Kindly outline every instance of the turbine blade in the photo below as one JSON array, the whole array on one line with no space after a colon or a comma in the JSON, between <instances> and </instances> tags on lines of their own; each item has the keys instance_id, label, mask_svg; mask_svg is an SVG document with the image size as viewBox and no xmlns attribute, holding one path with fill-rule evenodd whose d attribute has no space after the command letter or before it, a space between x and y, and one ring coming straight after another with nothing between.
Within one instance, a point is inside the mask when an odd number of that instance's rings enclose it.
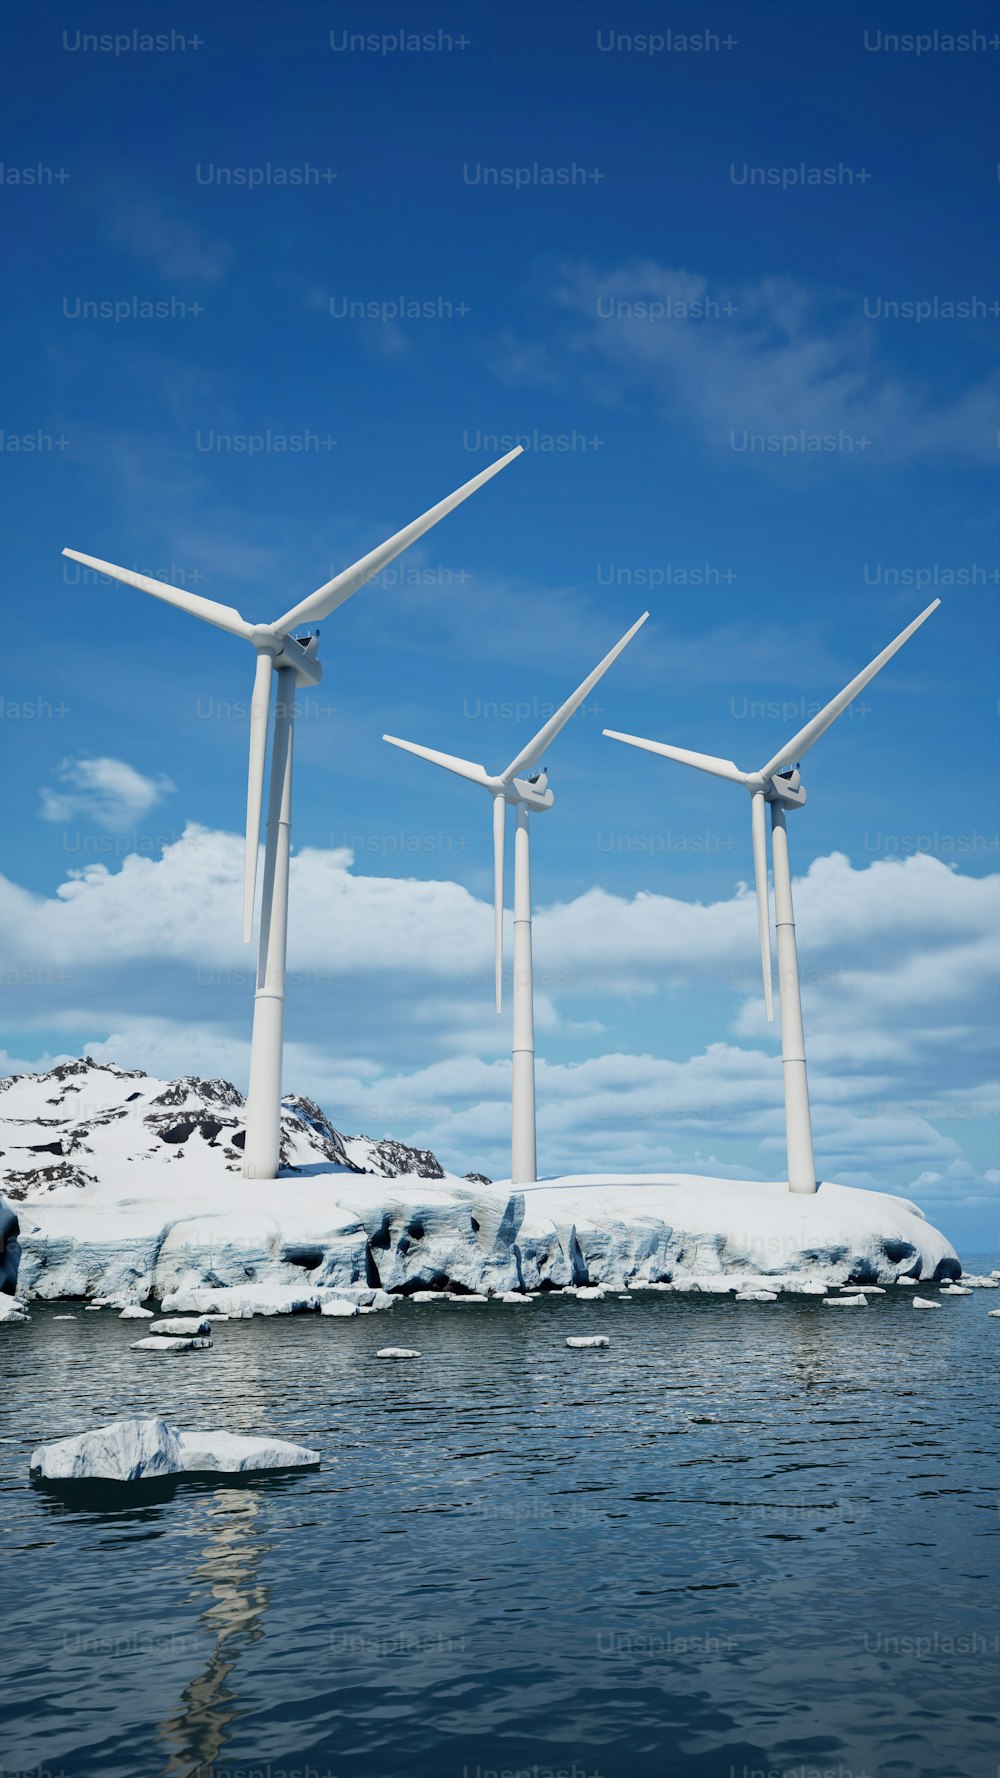
<instances>
[{"instance_id":1,"label":"turbine blade","mask_svg":"<svg viewBox=\"0 0 1000 1778\"><path fill-rule=\"evenodd\" d=\"M615 731L604 729L604 735L636 747L742 785L746 783L747 776L732 761Z\"/></svg>"},{"instance_id":2,"label":"turbine blade","mask_svg":"<svg viewBox=\"0 0 1000 1778\"><path fill-rule=\"evenodd\" d=\"M191 614L227 632L243 638L251 638L253 626L234 608L71 549L63 549L63 555L126 585L142 591Z\"/></svg>"},{"instance_id":3,"label":"turbine blade","mask_svg":"<svg viewBox=\"0 0 1000 1778\"><path fill-rule=\"evenodd\" d=\"M401 553L482 486L522 452L523 447L518 446L358 561L302 601L279 619L273 627L277 634L286 634L300 624L324 618L344 602Z\"/></svg>"},{"instance_id":4,"label":"turbine blade","mask_svg":"<svg viewBox=\"0 0 1000 1778\"><path fill-rule=\"evenodd\" d=\"M771 940L767 863L766 828L767 807L765 793L758 791L752 795L752 839L757 910L765 1005L768 1022L773 1022Z\"/></svg>"},{"instance_id":5,"label":"turbine blade","mask_svg":"<svg viewBox=\"0 0 1000 1778\"><path fill-rule=\"evenodd\" d=\"M493 812L495 965L495 980L496 1012L500 1013L502 1006L503 938L504 849L505 842L506 804L504 796L502 792L495 794Z\"/></svg>"},{"instance_id":6,"label":"turbine blade","mask_svg":"<svg viewBox=\"0 0 1000 1778\"><path fill-rule=\"evenodd\" d=\"M270 653L261 650L257 655L250 711L250 732L244 880L243 943L250 942L253 920L266 749L273 663Z\"/></svg>"},{"instance_id":7,"label":"turbine blade","mask_svg":"<svg viewBox=\"0 0 1000 1778\"><path fill-rule=\"evenodd\" d=\"M591 690L618 657L650 615L645 611L640 618L617 643L575 691L516 756L501 775L507 784L520 773L538 763L545 751L589 694Z\"/></svg>"},{"instance_id":8,"label":"turbine blade","mask_svg":"<svg viewBox=\"0 0 1000 1778\"><path fill-rule=\"evenodd\" d=\"M858 694L939 606L940 600L936 599L914 620L853 679L848 685L804 726L761 770L761 777L769 777L789 765L795 764L843 712Z\"/></svg>"},{"instance_id":9,"label":"turbine blade","mask_svg":"<svg viewBox=\"0 0 1000 1778\"><path fill-rule=\"evenodd\" d=\"M482 765L442 752L430 749L419 745L384 733L382 739L392 745L427 760L468 780L488 787L492 781Z\"/></svg>"}]
</instances>

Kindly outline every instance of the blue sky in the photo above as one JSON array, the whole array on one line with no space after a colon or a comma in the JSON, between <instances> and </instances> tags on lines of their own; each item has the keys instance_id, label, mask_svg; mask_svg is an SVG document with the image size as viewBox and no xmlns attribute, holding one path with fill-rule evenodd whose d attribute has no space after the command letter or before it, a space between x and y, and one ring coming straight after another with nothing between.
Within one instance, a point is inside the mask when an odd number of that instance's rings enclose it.
<instances>
[{"instance_id":1,"label":"blue sky","mask_svg":"<svg viewBox=\"0 0 1000 1778\"><path fill-rule=\"evenodd\" d=\"M240 643L61 560L64 545L146 570L269 620L527 434L526 454L323 627L326 678L299 722L286 1087L314 1093L341 1125L432 1143L458 1169L505 1170L508 1025L490 1007L489 806L472 791L381 745L383 729L500 767L647 605L652 618L549 756L556 807L534 830L541 1170L612 1165L781 1173L780 1061L757 1004L747 804L737 791L603 741L605 724L759 764L936 594L942 609L808 758L809 807L790 825L820 1165L828 1176L912 1192L950 1233L993 1245L998 1091L994 1018L998 613L996 153L989 124L998 25L986 5L950 9L947 30L983 34L965 49L895 47L894 35L945 29L935 7L605 6L574 6L148 7L135 27L114 7L39 6L8 21L5 509L8 605L5 705L9 1067L88 1048L160 1072L245 1073L251 958L239 944L238 865L251 659ZM140 48L131 32L163 32L172 48ZM402 26L431 47L392 45Z\"/></svg>"}]
</instances>

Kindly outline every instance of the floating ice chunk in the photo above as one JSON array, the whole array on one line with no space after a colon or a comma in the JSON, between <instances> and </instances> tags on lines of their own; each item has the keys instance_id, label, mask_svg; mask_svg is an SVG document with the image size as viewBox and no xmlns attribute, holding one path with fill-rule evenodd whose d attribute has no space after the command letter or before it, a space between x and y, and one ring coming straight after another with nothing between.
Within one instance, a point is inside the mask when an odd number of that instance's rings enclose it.
<instances>
[{"instance_id":1,"label":"floating ice chunk","mask_svg":"<svg viewBox=\"0 0 1000 1778\"><path fill-rule=\"evenodd\" d=\"M132 1343L131 1349L144 1350L165 1354L185 1352L210 1348L213 1343L210 1338L198 1336L186 1337L173 1337L158 1335L153 1335Z\"/></svg>"},{"instance_id":2,"label":"floating ice chunk","mask_svg":"<svg viewBox=\"0 0 1000 1778\"><path fill-rule=\"evenodd\" d=\"M739 1292L734 1298L734 1302L773 1302L778 1300L777 1293L763 1289L752 1289Z\"/></svg>"},{"instance_id":3,"label":"floating ice chunk","mask_svg":"<svg viewBox=\"0 0 1000 1778\"><path fill-rule=\"evenodd\" d=\"M469 1293L455 1293L451 1296L451 1300L456 1303L470 1303L477 1304L486 1303L490 1300L485 1294Z\"/></svg>"},{"instance_id":4,"label":"floating ice chunk","mask_svg":"<svg viewBox=\"0 0 1000 1778\"><path fill-rule=\"evenodd\" d=\"M154 1312L146 1309L138 1305L128 1305L121 1310L118 1318L125 1319L152 1319Z\"/></svg>"},{"instance_id":5,"label":"floating ice chunk","mask_svg":"<svg viewBox=\"0 0 1000 1778\"><path fill-rule=\"evenodd\" d=\"M867 1306L867 1297L862 1293L848 1295L844 1295L837 1297L826 1296L823 1300L824 1306Z\"/></svg>"},{"instance_id":6,"label":"floating ice chunk","mask_svg":"<svg viewBox=\"0 0 1000 1778\"><path fill-rule=\"evenodd\" d=\"M592 1336L586 1336L568 1337L565 1342L568 1347L575 1348L604 1348L609 1346L609 1337L605 1335L596 1335Z\"/></svg>"},{"instance_id":7,"label":"floating ice chunk","mask_svg":"<svg viewBox=\"0 0 1000 1778\"><path fill-rule=\"evenodd\" d=\"M78 1318L72 1314L61 1314L53 1317L53 1321L71 1321Z\"/></svg>"},{"instance_id":8,"label":"floating ice chunk","mask_svg":"<svg viewBox=\"0 0 1000 1778\"><path fill-rule=\"evenodd\" d=\"M410 1301L414 1303L423 1303L454 1300L453 1293L445 1291L419 1290L410 1295Z\"/></svg>"},{"instance_id":9,"label":"floating ice chunk","mask_svg":"<svg viewBox=\"0 0 1000 1778\"><path fill-rule=\"evenodd\" d=\"M972 1294L971 1288L957 1285L952 1285L942 1289L940 1294L943 1296L960 1296Z\"/></svg>"},{"instance_id":10,"label":"floating ice chunk","mask_svg":"<svg viewBox=\"0 0 1000 1778\"><path fill-rule=\"evenodd\" d=\"M917 1278L906 1276L895 1279L896 1284L906 1287L915 1287L920 1282Z\"/></svg>"},{"instance_id":11,"label":"floating ice chunk","mask_svg":"<svg viewBox=\"0 0 1000 1778\"><path fill-rule=\"evenodd\" d=\"M578 1287L575 1294L578 1300L603 1300L607 1293L603 1285L585 1286Z\"/></svg>"},{"instance_id":12,"label":"floating ice chunk","mask_svg":"<svg viewBox=\"0 0 1000 1778\"><path fill-rule=\"evenodd\" d=\"M783 1289L790 1294L821 1296L825 1296L830 1288L828 1284L819 1280L808 1280L799 1281L788 1281L783 1284Z\"/></svg>"},{"instance_id":13,"label":"floating ice chunk","mask_svg":"<svg viewBox=\"0 0 1000 1778\"><path fill-rule=\"evenodd\" d=\"M987 1311L988 1317L993 1318L1000 1318L1000 1309L996 1309Z\"/></svg>"},{"instance_id":14,"label":"floating ice chunk","mask_svg":"<svg viewBox=\"0 0 1000 1778\"><path fill-rule=\"evenodd\" d=\"M318 1310L324 1302L338 1293L325 1287L317 1287L259 1282L232 1286L183 1288L164 1296L161 1307L167 1313L176 1311L217 1316L220 1311L232 1318L244 1318L255 1315L266 1316Z\"/></svg>"},{"instance_id":15,"label":"floating ice chunk","mask_svg":"<svg viewBox=\"0 0 1000 1778\"><path fill-rule=\"evenodd\" d=\"M512 1292L502 1293L499 1299L502 1303L518 1305L525 1304L530 1304L535 1300L532 1296L522 1293Z\"/></svg>"},{"instance_id":16,"label":"floating ice chunk","mask_svg":"<svg viewBox=\"0 0 1000 1778\"><path fill-rule=\"evenodd\" d=\"M149 1329L150 1335L165 1335L183 1338L189 1336L207 1335L211 1333L211 1322L205 1317L192 1316L188 1317L178 1317L152 1321Z\"/></svg>"},{"instance_id":17,"label":"floating ice chunk","mask_svg":"<svg viewBox=\"0 0 1000 1778\"><path fill-rule=\"evenodd\" d=\"M35 1449L30 1458L30 1474L49 1480L88 1480L137 1481L178 1474L233 1473L296 1467L317 1467L320 1453L267 1436L246 1437L225 1431L181 1432L157 1418L124 1420Z\"/></svg>"},{"instance_id":18,"label":"floating ice chunk","mask_svg":"<svg viewBox=\"0 0 1000 1778\"><path fill-rule=\"evenodd\" d=\"M120 1481L140 1480L176 1473L182 1469L179 1438L175 1430L161 1419L133 1419L124 1420L36 1448L30 1458L30 1473L49 1479L102 1479Z\"/></svg>"},{"instance_id":19,"label":"floating ice chunk","mask_svg":"<svg viewBox=\"0 0 1000 1778\"><path fill-rule=\"evenodd\" d=\"M631 1295L627 1294L618 1294L617 1300L622 1301L629 1301L633 1300Z\"/></svg>"},{"instance_id":20,"label":"floating ice chunk","mask_svg":"<svg viewBox=\"0 0 1000 1778\"><path fill-rule=\"evenodd\" d=\"M940 1309L941 1305L939 1301L934 1301L916 1296L912 1300L912 1306L916 1309Z\"/></svg>"},{"instance_id":21,"label":"floating ice chunk","mask_svg":"<svg viewBox=\"0 0 1000 1778\"><path fill-rule=\"evenodd\" d=\"M178 1435L183 1469L188 1474L241 1473L296 1468L317 1468L320 1463L320 1452L266 1435L247 1436L222 1430L204 1431L181 1431Z\"/></svg>"},{"instance_id":22,"label":"floating ice chunk","mask_svg":"<svg viewBox=\"0 0 1000 1778\"><path fill-rule=\"evenodd\" d=\"M850 1286L844 1285L836 1287L843 1291L861 1292L867 1296L874 1294L886 1294L886 1290L881 1286L866 1284Z\"/></svg>"},{"instance_id":23,"label":"floating ice chunk","mask_svg":"<svg viewBox=\"0 0 1000 1778\"><path fill-rule=\"evenodd\" d=\"M320 1315L332 1317L356 1317L359 1313L359 1305L341 1298L333 1298L320 1304Z\"/></svg>"},{"instance_id":24,"label":"floating ice chunk","mask_svg":"<svg viewBox=\"0 0 1000 1778\"><path fill-rule=\"evenodd\" d=\"M0 1323L4 1322L15 1325L25 1323L29 1318L26 1304L19 1299L3 1292L0 1296Z\"/></svg>"},{"instance_id":25,"label":"floating ice chunk","mask_svg":"<svg viewBox=\"0 0 1000 1778\"><path fill-rule=\"evenodd\" d=\"M963 1286L972 1289L980 1288L995 1289L1000 1285L1000 1274L994 1272L987 1276L963 1273L961 1280Z\"/></svg>"},{"instance_id":26,"label":"floating ice chunk","mask_svg":"<svg viewBox=\"0 0 1000 1778\"><path fill-rule=\"evenodd\" d=\"M419 1358L421 1354L419 1350L399 1347L389 1347L377 1350L376 1357L387 1359L408 1359Z\"/></svg>"}]
</instances>

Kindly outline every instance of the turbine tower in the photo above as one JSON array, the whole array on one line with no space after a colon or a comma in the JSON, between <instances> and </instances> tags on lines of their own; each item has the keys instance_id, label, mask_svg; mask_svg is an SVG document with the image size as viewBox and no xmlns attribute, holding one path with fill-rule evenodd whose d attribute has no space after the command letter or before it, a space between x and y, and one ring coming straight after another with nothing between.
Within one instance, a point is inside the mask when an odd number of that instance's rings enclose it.
<instances>
[{"instance_id":1,"label":"turbine tower","mask_svg":"<svg viewBox=\"0 0 1000 1778\"><path fill-rule=\"evenodd\" d=\"M495 999L498 1014L502 1003L504 853L507 804L515 807L514 962L512 1061L512 1184L531 1183L537 1178L536 1147L529 815L549 810L555 801L545 772L532 772L549 746L649 616L645 613L501 773L490 776L482 765L385 734L382 739L487 789L493 798Z\"/></svg>"},{"instance_id":2,"label":"turbine tower","mask_svg":"<svg viewBox=\"0 0 1000 1778\"><path fill-rule=\"evenodd\" d=\"M770 812L789 1190L800 1194L817 1191L785 813L806 804L797 763L940 604L936 599L757 772L743 772L732 761L605 729L604 735L744 786L751 793L752 839L759 937L767 1021L773 1021L771 948L766 845L766 804Z\"/></svg>"},{"instance_id":3,"label":"turbine tower","mask_svg":"<svg viewBox=\"0 0 1000 1778\"><path fill-rule=\"evenodd\" d=\"M243 941L249 942L252 930L272 678L277 680L274 715L257 974L253 1017L243 1172L245 1179L277 1179L280 1153L280 1121L292 787L293 734L296 687L320 683L319 631L300 638L291 633L299 627L325 618L517 456L523 447L517 447L270 624L251 624L234 608L68 548L62 554L111 578L149 594L252 644L257 656L251 700L243 907Z\"/></svg>"}]
</instances>

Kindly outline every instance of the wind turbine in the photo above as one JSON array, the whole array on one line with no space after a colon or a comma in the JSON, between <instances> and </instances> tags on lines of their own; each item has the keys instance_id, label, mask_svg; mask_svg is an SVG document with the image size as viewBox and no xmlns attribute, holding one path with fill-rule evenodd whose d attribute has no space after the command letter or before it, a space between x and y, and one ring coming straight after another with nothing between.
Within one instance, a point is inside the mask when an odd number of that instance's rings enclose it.
<instances>
[{"instance_id":1,"label":"wind turbine","mask_svg":"<svg viewBox=\"0 0 1000 1778\"><path fill-rule=\"evenodd\" d=\"M277 1179L280 1153L280 1119L291 814L294 701L298 685L316 685L322 677L318 630L301 639L291 633L300 626L326 617L522 452L517 447L269 624L251 624L234 608L71 549L62 553L85 566L160 599L252 644L257 656L251 699L243 906L243 940L249 943L253 922L266 749L272 678L277 677L256 986L254 1004L243 1170L245 1179Z\"/></svg>"},{"instance_id":2,"label":"wind turbine","mask_svg":"<svg viewBox=\"0 0 1000 1778\"><path fill-rule=\"evenodd\" d=\"M549 746L649 616L646 611L502 772L491 776L482 765L385 734L383 740L487 789L493 798L495 995L498 1014L502 1003L504 853L507 804L515 807L514 935L514 964L512 1062L512 1184L533 1182L537 1175L536 1149L529 814L550 810L555 800L545 771L532 772Z\"/></svg>"},{"instance_id":3,"label":"wind turbine","mask_svg":"<svg viewBox=\"0 0 1000 1778\"><path fill-rule=\"evenodd\" d=\"M758 925L767 1021L773 1020L765 806L770 803L770 815L779 983L779 996L789 1191L811 1194L817 1191L785 813L806 804L797 763L941 603L936 599L757 772L743 772L733 761L606 729L604 735L744 786L752 796L752 837Z\"/></svg>"}]
</instances>

